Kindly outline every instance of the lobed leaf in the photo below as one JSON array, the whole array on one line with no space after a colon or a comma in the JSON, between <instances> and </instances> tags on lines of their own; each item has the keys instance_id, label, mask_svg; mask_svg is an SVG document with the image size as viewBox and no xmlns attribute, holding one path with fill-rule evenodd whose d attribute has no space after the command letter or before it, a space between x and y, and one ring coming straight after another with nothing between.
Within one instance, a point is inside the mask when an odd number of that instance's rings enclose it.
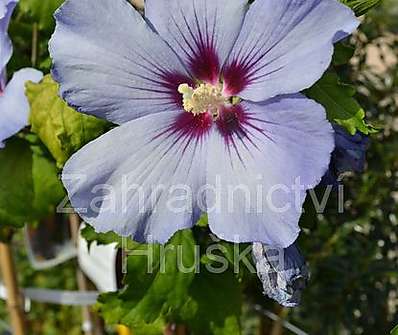
<instances>
[{"instance_id":1,"label":"lobed leaf","mask_svg":"<svg viewBox=\"0 0 398 335\"><path fill-rule=\"evenodd\" d=\"M318 82L313 85L310 89L306 90L306 95L324 106L326 110L328 119L337 123L346 128L352 135L359 131L365 134L373 133L375 130L365 122L365 112L359 104L353 97L356 91L354 87L340 82L339 78L335 72L327 72Z\"/></svg>"},{"instance_id":2,"label":"lobed leaf","mask_svg":"<svg viewBox=\"0 0 398 335\"><path fill-rule=\"evenodd\" d=\"M130 252L128 259L128 270L125 280L126 287L117 293L109 293L101 295L99 299L98 308L108 323L122 323L134 329L136 334L162 334L167 323L181 323L187 325L191 334L195 335L210 334L224 335L235 334L240 334L239 316L241 309L241 293L239 281L233 272L229 270L222 274L209 273L203 265L199 272L200 255L195 255L195 241L191 229L177 232L163 250L159 244L136 244ZM147 257L148 252L153 258Z\"/></svg>"}]
</instances>

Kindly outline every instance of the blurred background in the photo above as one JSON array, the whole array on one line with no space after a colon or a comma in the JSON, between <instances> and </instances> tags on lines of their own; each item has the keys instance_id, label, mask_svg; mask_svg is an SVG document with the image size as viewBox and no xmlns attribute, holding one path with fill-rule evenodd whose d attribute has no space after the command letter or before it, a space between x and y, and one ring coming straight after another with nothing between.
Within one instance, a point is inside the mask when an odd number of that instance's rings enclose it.
<instances>
[{"instance_id":1,"label":"blurred background","mask_svg":"<svg viewBox=\"0 0 398 335\"><path fill-rule=\"evenodd\" d=\"M339 68L339 73L358 88L357 98L366 111L368 122L381 129L379 133L373 135L367 157L367 166L364 174L347 176L344 180L345 190L344 214L338 214L335 200L329 202L326 214L315 216L309 207L301 222L304 231L299 240L300 247L310 266L311 280L304 293L301 307L293 309L284 309L262 296L258 288L246 290L248 305L242 318L245 335L276 334L293 334L280 323L274 322L267 316L253 310L252 305L260 305L263 310L270 311L301 329L308 334L331 335L358 334L371 335L388 334L398 321L398 101L398 0L385 0L382 4L368 13L359 30L351 39L350 43L357 49L349 65ZM38 20L33 20L34 15L24 12L23 0L10 29L10 34L14 42L15 54L9 67L10 71L34 63L44 71L48 71L50 66L46 44L53 28L50 14L57 5L42 5L40 10L49 12ZM77 289L76 270L76 261L72 259L60 265L47 270L34 270L30 265L24 242L24 231L19 231L15 239L14 247L19 279L22 286L30 286L71 290ZM82 311L78 308L36 303L32 302L27 315L33 334L81 334ZM4 301L0 300L0 331L7 329L8 319ZM40 42L34 46L37 50L32 55L30 42L32 37Z\"/></svg>"}]
</instances>

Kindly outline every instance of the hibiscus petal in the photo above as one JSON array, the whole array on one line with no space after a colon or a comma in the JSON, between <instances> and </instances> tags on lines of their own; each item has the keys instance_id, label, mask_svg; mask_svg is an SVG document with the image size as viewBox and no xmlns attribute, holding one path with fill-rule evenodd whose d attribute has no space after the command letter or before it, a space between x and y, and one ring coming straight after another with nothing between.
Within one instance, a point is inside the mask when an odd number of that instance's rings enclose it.
<instances>
[{"instance_id":1,"label":"hibiscus petal","mask_svg":"<svg viewBox=\"0 0 398 335\"><path fill-rule=\"evenodd\" d=\"M325 186L331 185L337 188L342 178L342 174L350 171L355 172L361 172L365 169L366 154L369 144L369 137L359 132L354 135L349 134L344 128L334 123L333 127L335 131L335 149L331 156L331 160L328 171L327 171L322 180L321 184Z\"/></svg>"},{"instance_id":2,"label":"hibiscus petal","mask_svg":"<svg viewBox=\"0 0 398 335\"><path fill-rule=\"evenodd\" d=\"M54 62L52 74L61 85L61 94L67 102L81 112L94 115L119 124L148 114L171 110L176 110L176 104L181 104L181 96L177 90L179 84L190 81L185 69L178 58L162 39L154 33L139 13L125 0L68 0L56 13L57 28L50 42L50 52Z\"/></svg>"},{"instance_id":3,"label":"hibiscus petal","mask_svg":"<svg viewBox=\"0 0 398 335\"><path fill-rule=\"evenodd\" d=\"M251 101L262 101L277 95L295 93L309 87L318 80L330 64L333 51L333 42L355 30L359 23L350 9L335 0L268 0L264 1L255 1L251 6L245 18L242 30L230 56L227 65L224 70L224 77L226 84L226 92L232 95L238 95Z\"/></svg>"},{"instance_id":4,"label":"hibiscus petal","mask_svg":"<svg viewBox=\"0 0 398 335\"><path fill-rule=\"evenodd\" d=\"M4 18L9 10L10 9L9 5L12 4L15 8L16 3L20 0L0 0L0 20Z\"/></svg>"},{"instance_id":5,"label":"hibiscus petal","mask_svg":"<svg viewBox=\"0 0 398 335\"><path fill-rule=\"evenodd\" d=\"M300 303L301 295L307 284L309 279L309 270L305 263L305 261L296 244L293 244L287 248L275 248L259 243L253 243L252 248L253 261L255 262L258 276L262 283L265 295L276 301L283 306L288 307L297 307Z\"/></svg>"},{"instance_id":6,"label":"hibiscus petal","mask_svg":"<svg viewBox=\"0 0 398 335\"><path fill-rule=\"evenodd\" d=\"M30 109L29 104L25 95L25 83L28 81L38 82L42 79L43 75L40 71L30 68L26 68L14 73L12 80L8 84L2 94L0 94L0 143L18 132L28 124L29 111Z\"/></svg>"},{"instance_id":7,"label":"hibiscus petal","mask_svg":"<svg viewBox=\"0 0 398 335\"><path fill-rule=\"evenodd\" d=\"M219 72L233 45L239 33L247 7L247 1L243 0L172 0L168 1L160 0L146 0L145 14L161 35L172 47L189 67L196 78L213 83L217 82L219 78Z\"/></svg>"},{"instance_id":8,"label":"hibiscus petal","mask_svg":"<svg viewBox=\"0 0 398 335\"><path fill-rule=\"evenodd\" d=\"M207 142L206 135L211 124L211 117L208 122L201 116L196 117L188 113L165 112L151 115L123 124L82 148L66 164L63 173L63 181L68 192L72 205L84 220L100 232L114 231L123 236L129 236L138 241L148 241L164 243L178 230L191 227L201 215L200 208L206 207L197 205L197 190L205 181L205 173Z\"/></svg>"},{"instance_id":9,"label":"hibiscus petal","mask_svg":"<svg viewBox=\"0 0 398 335\"><path fill-rule=\"evenodd\" d=\"M12 14L18 0L0 0L0 75L6 65L11 57L12 53L12 44L7 33L9 22ZM0 85L0 92L2 88Z\"/></svg>"},{"instance_id":10,"label":"hibiscus petal","mask_svg":"<svg viewBox=\"0 0 398 335\"><path fill-rule=\"evenodd\" d=\"M261 242L271 246L286 248L295 241L299 232L298 222L307 189L313 188L320 181L328 166L334 145L333 129L327 119L322 106L300 95L278 97L261 104L246 102L220 114L219 131L215 132L209 141L209 152L207 162L207 181L211 187L206 195L210 228L221 239L240 242ZM220 190L217 194L214 189Z\"/></svg>"}]
</instances>

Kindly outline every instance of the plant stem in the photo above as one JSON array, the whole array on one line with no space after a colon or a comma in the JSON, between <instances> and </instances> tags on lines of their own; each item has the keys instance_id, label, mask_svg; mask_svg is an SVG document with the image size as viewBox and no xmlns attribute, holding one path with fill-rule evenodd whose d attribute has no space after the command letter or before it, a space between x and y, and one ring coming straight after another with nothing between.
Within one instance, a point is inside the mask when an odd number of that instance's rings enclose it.
<instances>
[{"instance_id":1,"label":"plant stem","mask_svg":"<svg viewBox=\"0 0 398 335\"><path fill-rule=\"evenodd\" d=\"M183 325L168 324L165 330L164 331L164 335L186 335L187 333L186 327Z\"/></svg>"},{"instance_id":2,"label":"plant stem","mask_svg":"<svg viewBox=\"0 0 398 335\"><path fill-rule=\"evenodd\" d=\"M276 321L274 323L270 334L273 335L282 335L283 333L283 322L287 315L289 311L288 309L280 306L278 306L278 313L279 319Z\"/></svg>"},{"instance_id":3,"label":"plant stem","mask_svg":"<svg viewBox=\"0 0 398 335\"><path fill-rule=\"evenodd\" d=\"M36 23L33 24L32 39L32 43L31 60L32 66L35 67L37 63L38 45L38 24Z\"/></svg>"},{"instance_id":4,"label":"plant stem","mask_svg":"<svg viewBox=\"0 0 398 335\"><path fill-rule=\"evenodd\" d=\"M92 335L103 334L103 332L97 324L96 319L92 313L89 306L83 306L82 308L83 330L85 335ZM79 234L80 219L77 214L69 214L69 220L71 231L72 239L77 247L77 243ZM77 263L76 274L78 287L80 291L89 291L89 285L88 280Z\"/></svg>"},{"instance_id":5,"label":"plant stem","mask_svg":"<svg viewBox=\"0 0 398 335\"><path fill-rule=\"evenodd\" d=\"M13 259L12 252L10 245L5 243L0 242L0 265L3 278L6 289L7 297L7 306L10 317L14 335L26 335L26 324L25 317L23 309L22 299L18 285L15 266Z\"/></svg>"}]
</instances>

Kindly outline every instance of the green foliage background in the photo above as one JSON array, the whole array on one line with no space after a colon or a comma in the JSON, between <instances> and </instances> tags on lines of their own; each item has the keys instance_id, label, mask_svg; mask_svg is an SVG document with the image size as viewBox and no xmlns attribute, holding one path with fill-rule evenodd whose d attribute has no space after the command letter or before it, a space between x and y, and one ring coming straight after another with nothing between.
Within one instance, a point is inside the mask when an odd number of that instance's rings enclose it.
<instances>
[{"instance_id":1,"label":"green foliage background","mask_svg":"<svg viewBox=\"0 0 398 335\"><path fill-rule=\"evenodd\" d=\"M337 47L332 68L319 82L305 93L326 106L329 118L339 123L352 133L357 130L371 134L373 140L368 155L368 167L364 174L345 178L345 210L343 214L337 214L337 198L329 202L326 213L319 215L308 203L301 224L304 229L299 241L302 250L310 265L312 276L300 307L292 310L282 310L273 302L263 297L257 280L242 274L236 277L229 272L220 277L203 272L198 276L177 274L173 268L173 253L169 257L168 276L154 275L147 279L138 259L129 260L129 276L124 279L126 283L137 282L138 292L131 286L121 292L102 296L97 307L109 323L123 322L141 328L141 334L158 334L166 321L182 321L189 324L195 334L238 334L237 328L240 320L244 334L257 334L254 329L260 322L265 334L273 327L267 319L260 321L250 306L258 304L281 315L310 334L362 334L366 335L387 334L398 321L398 154L398 70L396 65L386 66L381 73L368 65L369 45L382 51L386 46L398 57L398 40L392 36L398 34L398 3L394 0L385 0L382 5L370 10L365 17L359 33L349 41ZM28 84L28 95L32 106L31 127L32 133L24 133L10 141L8 152L0 150L0 154L21 162L16 165L27 172L20 182L28 192L11 192L16 197L12 202L29 204L23 212L10 206L10 200L1 196L13 186L4 184L0 188L0 220L16 227L22 222L34 222L48 214L64 193L56 177L60 167L73 152L112 126L77 114L55 96L56 86L48 77L39 85ZM52 13L63 0L21 0L10 27L10 34L14 43L14 55L8 68L10 74L22 67L34 65L48 74L51 64L46 46L54 27ZM34 334L79 334L81 321L79 309L34 304L28 316ZM16 252L21 285L66 289L76 289L73 261L48 271L34 271L29 267L22 243L22 233L16 235ZM190 246L196 240L206 245L206 225L201 225L192 232L184 231L175 236L171 244L175 242ZM375 0L342 0L360 15L381 1ZM99 239L104 243L115 240L114 236L98 236L87 230L87 239ZM0 320L7 320L4 303L0 301ZM0 166L0 174L7 175L12 166ZM68 127L58 121L61 114L69 120ZM239 308L242 304L245 312L239 321ZM49 116L43 116L43 109L50 110ZM148 247L135 244L135 249ZM212 260L202 259L201 265ZM177 281L179 290L173 289ZM158 299L166 294L168 299ZM226 255L230 246L226 244ZM186 261L192 262L188 254ZM375 128L382 129L375 134Z\"/></svg>"}]
</instances>

